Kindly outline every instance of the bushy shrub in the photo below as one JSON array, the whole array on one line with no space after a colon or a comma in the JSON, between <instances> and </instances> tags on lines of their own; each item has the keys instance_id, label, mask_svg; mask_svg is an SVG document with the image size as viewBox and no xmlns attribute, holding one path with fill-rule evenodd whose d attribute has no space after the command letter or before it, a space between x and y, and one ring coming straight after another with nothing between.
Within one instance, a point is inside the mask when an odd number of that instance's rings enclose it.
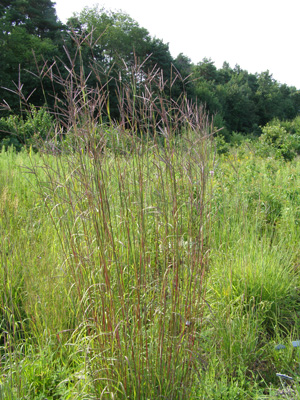
<instances>
[{"instance_id":1,"label":"bushy shrub","mask_svg":"<svg viewBox=\"0 0 300 400\"><path fill-rule=\"evenodd\" d=\"M41 139L46 140L48 136L53 134L54 130L54 119L45 108L38 108L31 106L30 110L26 111L24 116L20 115L12 115L6 118L0 118L0 147L5 147L6 149L10 146L14 146L19 151L24 145L31 145L35 148Z\"/></svg>"},{"instance_id":2,"label":"bushy shrub","mask_svg":"<svg viewBox=\"0 0 300 400\"><path fill-rule=\"evenodd\" d=\"M300 135L300 116L299 116L294 119L290 121L281 121L280 124L282 126L287 130L287 132L293 135ZM278 123L278 120L274 120L273 122Z\"/></svg>"},{"instance_id":3,"label":"bushy shrub","mask_svg":"<svg viewBox=\"0 0 300 400\"><path fill-rule=\"evenodd\" d=\"M230 146L228 142L226 142L224 137L220 134L220 135L215 136L215 141L216 149L218 154L226 154L229 152Z\"/></svg>"},{"instance_id":4,"label":"bushy shrub","mask_svg":"<svg viewBox=\"0 0 300 400\"><path fill-rule=\"evenodd\" d=\"M295 120L292 122L281 122L278 120L274 120L262 128L262 134L259 139L258 154L262 156L275 156L275 158L282 158L287 161L290 161L295 158L296 155L300 154L300 120L298 126ZM297 129L299 124L299 130Z\"/></svg>"}]
</instances>

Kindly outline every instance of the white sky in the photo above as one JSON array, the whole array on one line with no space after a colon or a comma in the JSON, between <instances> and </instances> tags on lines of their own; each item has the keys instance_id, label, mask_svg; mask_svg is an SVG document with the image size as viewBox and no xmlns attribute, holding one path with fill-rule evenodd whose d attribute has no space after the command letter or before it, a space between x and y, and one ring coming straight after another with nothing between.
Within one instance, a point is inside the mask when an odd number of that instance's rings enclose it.
<instances>
[{"instance_id":1,"label":"white sky","mask_svg":"<svg viewBox=\"0 0 300 400\"><path fill-rule=\"evenodd\" d=\"M105 0L98 3L94 0L54 0L58 18L63 22L75 12L79 12L86 6L91 7L96 4L107 9L120 10L130 15L142 27L147 29L152 37L156 37L169 44L171 54L174 58L181 52L190 58L195 65L205 57L213 60L219 69L226 60L232 68L238 63L241 68L253 73L268 70L278 82L283 83L300 88L300 0L294 0L198 0Z\"/></svg>"}]
</instances>

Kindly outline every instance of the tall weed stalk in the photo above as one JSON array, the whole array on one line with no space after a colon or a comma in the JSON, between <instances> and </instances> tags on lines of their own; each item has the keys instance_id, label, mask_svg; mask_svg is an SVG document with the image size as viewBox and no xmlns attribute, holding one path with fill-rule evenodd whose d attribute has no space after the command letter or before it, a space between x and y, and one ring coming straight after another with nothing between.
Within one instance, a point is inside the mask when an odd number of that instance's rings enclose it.
<instances>
[{"instance_id":1,"label":"tall weed stalk","mask_svg":"<svg viewBox=\"0 0 300 400\"><path fill-rule=\"evenodd\" d=\"M97 65L91 64L90 71L98 81L97 89L89 88L89 76L85 76L83 65L76 69L77 60L69 57L68 76L64 79L53 64L41 78L50 77L56 84L64 87L65 98L57 103L55 111L58 121L56 133L44 145L44 163L45 179L39 179L38 167L31 166L39 181L39 188L57 231L65 261L61 268L66 289L66 299L60 311L66 314L66 328L73 332L70 340L76 342L86 361L86 372L91 378L97 398L126 398L135 399L158 398L187 399L197 365L197 353L205 293L205 279L208 262L210 226L209 222L210 178L214 163L213 128L203 109L189 103L183 95L175 101L165 94L165 87L172 88L174 82L165 82L161 70L143 71L143 65L136 64L121 71L118 78L107 78L105 83ZM112 79L118 94L120 119L119 124L111 120L107 83ZM55 165L49 161L49 150L55 154ZM77 38L78 49L87 38Z\"/></svg>"}]
</instances>

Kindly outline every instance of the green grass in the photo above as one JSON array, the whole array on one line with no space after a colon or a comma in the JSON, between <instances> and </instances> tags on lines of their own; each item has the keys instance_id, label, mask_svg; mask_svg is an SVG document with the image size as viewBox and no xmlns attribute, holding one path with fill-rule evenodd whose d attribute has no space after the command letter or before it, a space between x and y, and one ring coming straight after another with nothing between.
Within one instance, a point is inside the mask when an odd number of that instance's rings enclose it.
<instances>
[{"instance_id":1,"label":"green grass","mask_svg":"<svg viewBox=\"0 0 300 400\"><path fill-rule=\"evenodd\" d=\"M199 399L270 398L282 386L275 372L298 376L299 360L290 345L292 339L299 339L299 251L298 246L300 215L299 160L288 163L270 158L262 159L250 148L242 145L225 156L217 156L212 138L213 128L203 109L191 105L182 94L176 101L164 93L163 76L154 71L142 74L139 65L132 66L132 77L115 83L119 93L121 125L114 125L110 116L106 85L90 92L82 69L78 75L74 59L66 69L71 72L64 81L59 71L51 70L51 79L66 89L76 83L77 91L66 91L66 97L53 112L56 118L46 140L40 144L39 153L33 153L42 132L34 132L35 147L19 153L11 149L0 153L0 311L0 399ZM274 350L277 343L285 343L286 351Z\"/></svg>"},{"instance_id":2,"label":"green grass","mask_svg":"<svg viewBox=\"0 0 300 400\"><path fill-rule=\"evenodd\" d=\"M289 343L299 338L299 206L299 163L260 159L250 152L220 157L213 166L208 148L204 154L201 140L198 149L194 142L174 147L148 146L128 155L101 154L97 159L80 152L67 156L46 156L8 151L0 154L1 304L0 342L1 346L0 399L94 399L202 398L209 399L270 398L281 386L275 372L298 376L300 359ZM275 351L276 343L285 343L287 350ZM201 169L200 153L206 156L205 170Z\"/></svg>"},{"instance_id":3,"label":"green grass","mask_svg":"<svg viewBox=\"0 0 300 400\"><path fill-rule=\"evenodd\" d=\"M58 389L66 386L56 383L64 378L66 372L75 377L79 368L89 387L89 396L128 398L140 398L164 396L185 398L190 391L193 379L194 349L200 329L203 310L203 288L206 264L204 253L204 235L206 231L203 214L206 208L200 183L209 175L209 157L203 170L196 164L200 151L203 159L206 144L200 141L187 151L179 147L149 147L127 157L99 154L99 158L91 158L80 151L65 157L46 156L42 159L37 155L2 153L3 162L13 161L16 166L9 171L28 186L23 192L23 184L16 184L19 202L17 211L9 195L12 191L7 185L2 191L4 238L10 245L10 249L3 248L2 346L4 359L17 366L15 372L6 364L3 383L4 396L21 396L23 392L56 398ZM44 347L49 347L49 340L54 348L46 350L48 360L52 360L48 353L60 351L49 367L43 368ZM41 358L40 362L27 361L34 348ZM18 164L28 165L29 169L20 170ZM26 179L27 173L32 181L30 186ZM37 377L37 381L29 382L33 375ZM75 391L79 385L73 377ZM18 233L9 236L11 228ZM22 217L22 229L17 229ZM36 190L36 197L31 195Z\"/></svg>"},{"instance_id":4,"label":"green grass","mask_svg":"<svg viewBox=\"0 0 300 400\"><path fill-rule=\"evenodd\" d=\"M65 80L55 64L40 76L42 82L49 73L50 81L64 88L65 97L59 99L52 113L56 118L46 140L38 143L42 133L34 130L35 146L19 153L11 149L0 154L0 399L88 399L146 400L151 399L275 399L282 385L275 372L299 377L299 355L290 342L300 338L299 243L300 211L300 166L298 158L288 163L271 157L262 159L249 144L231 150L227 155L216 156L213 129L204 110L189 103L184 94L174 101L164 89L172 86L178 77L167 84L157 69L147 73L137 64L124 77L113 81L119 94L120 126L112 124L107 84L101 85L103 75L93 67L100 88L90 91L84 70L76 68L76 59L68 57L71 65L65 65L68 75ZM286 349L277 351L275 345L285 343Z\"/></svg>"}]
</instances>

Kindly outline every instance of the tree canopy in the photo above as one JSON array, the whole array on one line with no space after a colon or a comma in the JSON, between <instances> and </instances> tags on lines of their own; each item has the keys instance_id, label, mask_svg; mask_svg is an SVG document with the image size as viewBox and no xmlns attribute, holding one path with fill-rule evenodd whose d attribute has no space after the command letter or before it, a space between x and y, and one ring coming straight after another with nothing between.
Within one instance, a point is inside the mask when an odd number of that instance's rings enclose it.
<instances>
[{"instance_id":1,"label":"tree canopy","mask_svg":"<svg viewBox=\"0 0 300 400\"><path fill-rule=\"evenodd\" d=\"M20 92L21 86L25 96L29 96L32 93L31 101L37 103L42 101L43 96L40 90L35 90L39 83L34 74L37 73L37 64L44 62L44 60L51 59L58 54L57 50L60 39L60 33L64 27L57 18L54 3L50 0L5 0L2 4L0 10L0 22L1 26L0 35L0 49L2 56L0 62L0 103L3 98L15 110L19 104L19 100L16 96L12 94L12 91Z\"/></svg>"},{"instance_id":2,"label":"tree canopy","mask_svg":"<svg viewBox=\"0 0 300 400\"><path fill-rule=\"evenodd\" d=\"M261 134L261 127L276 117L282 120L295 118L299 114L300 104L300 93L295 87L279 84L269 71L254 74L242 69L238 64L232 68L226 61L219 70L211 59L205 58L195 66L188 57L181 53L175 58L171 56L168 44L155 37L151 37L149 32L128 15L120 11L111 11L96 7L91 8L85 7L80 13L72 15L65 26L58 20L55 9L55 3L50 0L2 0L0 6L0 103L7 103L16 113L21 102L13 92L21 92L30 103L40 106L51 100L50 92L53 88L53 82L45 81L39 72L48 64L55 62L60 71L62 78L68 75L68 62L75 62L77 68L83 65L87 76L91 73L88 84L95 88L99 83L92 72L96 67L106 78L114 117L118 116L115 81L122 75L122 79L126 79L132 66L143 64L143 71L161 71L165 87L168 91L168 95L177 98L183 95L198 103L204 103L211 114L217 116L217 120L225 126L227 132L240 132L244 134ZM76 37L82 38L76 44ZM80 58L76 57L80 49ZM60 89L56 87L57 95Z\"/></svg>"},{"instance_id":3,"label":"tree canopy","mask_svg":"<svg viewBox=\"0 0 300 400\"><path fill-rule=\"evenodd\" d=\"M252 133L256 134L260 132L259 126L263 126L274 118L287 119L291 119L295 118L299 111L299 91L294 87L289 87L286 85L280 85L272 76L269 71L253 74L249 73L238 65L232 68L225 62L221 69L217 69L212 60L204 58L200 63L193 67L195 82L195 93L199 101L205 103L209 111L213 114L217 113L221 116L226 128L230 131L240 132L246 134Z\"/></svg>"}]
</instances>

